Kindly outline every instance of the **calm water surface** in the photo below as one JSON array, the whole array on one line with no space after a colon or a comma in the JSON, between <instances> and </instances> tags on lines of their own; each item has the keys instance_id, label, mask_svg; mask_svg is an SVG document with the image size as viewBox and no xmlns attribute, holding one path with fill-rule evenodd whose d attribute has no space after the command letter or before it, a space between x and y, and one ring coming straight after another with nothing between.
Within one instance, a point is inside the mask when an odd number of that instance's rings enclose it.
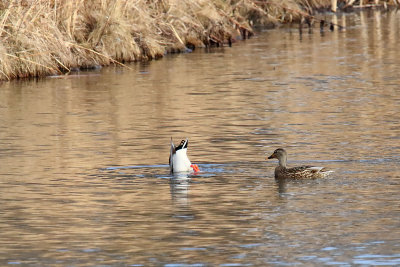
<instances>
[{"instance_id":1,"label":"calm water surface","mask_svg":"<svg viewBox=\"0 0 400 267\"><path fill-rule=\"evenodd\" d=\"M311 35L305 30L302 36L294 29L265 30L251 40L235 43L233 47L170 56L145 64L131 64L132 70L114 67L79 73L70 77L0 83L0 265L45 266L236 266L337 265L341 266L400 265L400 12L339 15L338 22L347 26L346 31L320 33L317 27ZM286 147L290 165L310 164L326 166L336 171L329 178L319 180L278 182L273 179L274 160L266 161L265 157L279 147ZM170 136L177 142L189 136L189 156L202 170L198 175L171 176L167 167Z\"/></svg>"}]
</instances>

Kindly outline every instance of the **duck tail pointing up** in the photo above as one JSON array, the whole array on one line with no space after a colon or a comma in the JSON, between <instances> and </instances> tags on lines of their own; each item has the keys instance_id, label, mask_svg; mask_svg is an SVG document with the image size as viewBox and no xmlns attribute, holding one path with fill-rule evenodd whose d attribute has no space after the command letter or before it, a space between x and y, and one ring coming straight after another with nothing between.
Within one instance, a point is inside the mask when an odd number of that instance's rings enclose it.
<instances>
[{"instance_id":1,"label":"duck tail pointing up","mask_svg":"<svg viewBox=\"0 0 400 267\"><path fill-rule=\"evenodd\" d=\"M188 146L188 138L185 138L187 139L181 141L180 145L175 148L175 151L177 151L181 149L186 149Z\"/></svg>"}]
</instances>

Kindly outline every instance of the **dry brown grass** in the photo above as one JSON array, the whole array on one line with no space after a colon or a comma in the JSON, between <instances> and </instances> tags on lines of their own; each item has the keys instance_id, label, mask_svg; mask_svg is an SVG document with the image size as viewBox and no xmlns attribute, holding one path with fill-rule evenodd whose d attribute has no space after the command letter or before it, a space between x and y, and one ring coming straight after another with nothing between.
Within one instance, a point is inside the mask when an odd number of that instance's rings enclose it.
<instances>
[{"instance_id":1,"label":"dry brown grass","mask_svg":"<svg viewBox=\"0 0 400 267\"><path fill-rule=\"evenodd\" d=\"M185 50L186 46L202 46L225 42L245 32L251 32L251 22L259 24L280 23L299 19L308 8L329 6L331 0L259 0L126 0L54 0L50 1L40 0L26 0L24 1L0 1L0 80L4 80L23 77L51 75L67 73L73 68L106 65L114 63L123 65L123 62L146 60L162 57L166 52Z\"/></svg>"}]
</instances>

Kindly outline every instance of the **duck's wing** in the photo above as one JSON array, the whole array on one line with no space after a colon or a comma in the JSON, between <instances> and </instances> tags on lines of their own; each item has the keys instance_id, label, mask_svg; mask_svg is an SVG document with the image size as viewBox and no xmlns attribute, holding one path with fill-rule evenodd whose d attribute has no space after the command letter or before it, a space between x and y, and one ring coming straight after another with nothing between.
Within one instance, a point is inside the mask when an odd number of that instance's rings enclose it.
<instances>
[{"instance_id":1,"label":"duck's wing","mask_svg":"<svg viewBox=\"0 0 400 267\"><path fill-rule=\"evenodd\" d=\"M298 166L300 167L295 167L287 169L287 176L297 178L295 179L306 178L311 178L324 177L329 174L333 172L328 170L324 167L314 166Z\"/></svg>"},{"instance_id":2,"label":"duck's wing","mask_svg":"<svg viewBox=\"0 0 400 267\"><path fill-rule=\"evenodd\" d=\"M176 149L172 139L172 136L171 138L170 151L169 162L170 170L173 171L173 163L172 158L175 153L176 153Z\"/></svg>"},{"instance_id":3,"label":"duck's wing","mask_svg":"<svg viewBox=\"0 0 400 267\"><path fill-rule=\"evenodd\" d=\"M171 146L170 152L171 150L171 154L175 152L175 146L173 142L172 137L171 136L170 148Z\"/></svg>"},{"instance_id":4,"label":"duck's wing","mask_svg":"<svg viewBox=\"0 0 400 267\"><path fill-rule=\"evenodd\" d=\"M325 175L327 175L334 172L333 170L328 170L327 168L323 167L319 167L311 166L313 167L308 167L308 171L309 170L314 173L319 173Z\"/></svg>"},{"instance_id":5,"label":"duck's wing","mask_svg":"<svg viewBox=\"0 0 400 267\"><path fill-rule=\"evenodd\" d=\"M311 166L300 166L296 167L288 168L287 171L291 173L299 173L309 171L311 171L311 168L315 168Z\"/></svg>"},{"instance_id":6,"label":"duck's wing","mask_svg":"<svg viewBox=\"0 0 400 267\"><path fill-rule=\"evenodd\" d=\"M314 173L316 173L321 171L325 168L324 167L310 166L308 166L307 169L308 170Z\"/></svg>"},{"instance_id":7,"label":"duck's wing","mask_svg":"<svg viewBox=\"0 0 400 267\"><path fill-rule=\"evenodd\" d=\"M332 171L328 171L325 167L315 166L298 166L300 167L295 167L288 169L294 172L309 172L313 173L324 172L334 172Z\"/></svg>"}]
</instances>

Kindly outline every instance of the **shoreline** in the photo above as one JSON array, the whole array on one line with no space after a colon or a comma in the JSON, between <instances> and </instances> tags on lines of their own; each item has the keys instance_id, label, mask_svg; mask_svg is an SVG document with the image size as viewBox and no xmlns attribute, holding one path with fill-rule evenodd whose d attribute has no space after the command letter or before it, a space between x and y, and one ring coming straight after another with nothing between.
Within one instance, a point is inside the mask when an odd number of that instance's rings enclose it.
<instances>
[{"instance_id":1,"label":"shoreline","mask_svg":"<svg viewBox=\"0 0 400 267\"><path fill-rule=\"evenodd\" d=\"M288 23L307 23L311 28L314 23L314 11L328 11L331 7L331 0L307 1L296 0L274 1L265 2L252 0L232 1L213 0L209 1L199 0L191 1L187 0L137 1L122 0L118 1L107 0L87 2L83 0L69 1L56 0L52 1L31 0L0 4L0 29L2 42L0 44L0 77L2 81L22 78L69 74L73 70L90 68L115 64L129 68L124 62L146 61L161 58L168 53L189 51L200 47L232 45L235 41L252 37L254 26L275 26ZM348 6L350 2L355 3L359 1L339 1L339 10L360 9L356 6ZM376 1L363 1L371 7L387 6L388 2ZM391 0L395 5L399 2Z\"/></svg>"}]
</instances>

